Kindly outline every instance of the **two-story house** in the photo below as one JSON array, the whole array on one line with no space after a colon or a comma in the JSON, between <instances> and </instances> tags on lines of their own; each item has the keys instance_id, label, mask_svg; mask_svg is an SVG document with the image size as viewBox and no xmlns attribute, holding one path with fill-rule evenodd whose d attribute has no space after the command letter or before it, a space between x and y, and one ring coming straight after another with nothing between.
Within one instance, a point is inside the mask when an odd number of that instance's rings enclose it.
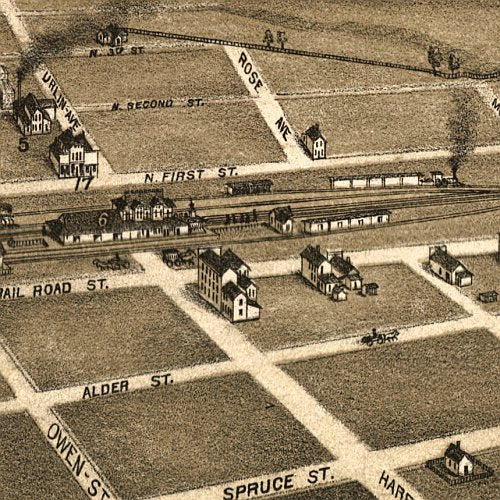
<instances>
[{"instance_id":1,"label":"two-story house","mask_svg":"<svg viewBox=\"0 0 500 500\"><path fill-rule=\"evenodd\" d=\"M200 295L210 304L232 322L244 321L254 319L259 319L261 306L257 302L257 286L249 277L250 267L233 252L228 249L221 255L212 249L209 249L200 254L198 266L198 286Z\"/></svg>"},{"instance_id":2,"label":"two-story house","mask_svg":"<svg viewBox=\"0 0 500 500\"><path fill-rule=\"evenodd\" d=\"M93 149L82 130L78 135L74 135L69 128L54 139L49 149L49 157L58 174L59 178L86 178L98 176L98 150Z\"/></svg>"},{"instance_id":3,"label":"two-story house","mask_svg":"<svg viewBox=\"0 0 500 500\"><path fill-rule=\"evenodd\" d=\"M326 153L327 141L320 131L320 126L316 123L307 129L302 136L302 142L307 151L309 155L313 160L324 159L326 158Z\"/></svg>"}]
</instances>

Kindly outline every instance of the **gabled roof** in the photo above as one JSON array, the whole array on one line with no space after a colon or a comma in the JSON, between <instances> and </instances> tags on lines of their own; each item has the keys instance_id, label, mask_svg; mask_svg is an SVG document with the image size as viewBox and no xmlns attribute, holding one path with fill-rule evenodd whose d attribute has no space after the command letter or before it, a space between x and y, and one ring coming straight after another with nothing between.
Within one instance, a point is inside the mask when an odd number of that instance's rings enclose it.
<instances>
[{"instance_id":1,"label":"gabled roof","mask_svg":"<svg viewBox=\"0 0 500 500\"><path fill-rule=\"evenodd\" d=\"M319 124L316 123L310 127L305 131L305 135L306 135L313 141L318 140L316 139L321 138L326 141L323 135L321 134Z\"/></svg>"},{"instance_id":2,"label":"gabled roof","mask_svg":"<svg viewBox=\"0 0 500 500\"><path fill-rule=\"evenodd\" d=\"M261 306L254 300L247 298L247 305L251 307L255 307L259 309L262 309L262 306Z\"/></svg>"},{"instance_id":3,"label":"gabled roof","mask_svg":"<svg viewBox=\"0 0 500 500\"><path fill-rule=\"evenodd\" d=\"M51 107L55 107L55 101L51 99L43 99L39 101L34 95L34 94L30 92L25 97L20 99L18 106L18 116L24 124L30 124L32 118L36 111L40 112L46 120L51 120L46 110L47 108Z\"/></svg>"},{"instance_id":4,"label":"gabled roof","mask_svg":"<svg viewBox=\"0 0 500 500\"><path fill-rule=\"evenodd\" d=\"M445 269L451 272L455 271L458 267L462 266L466 269L460 261L451 255L445 250L439 247L435 247L429 259L441 265Z\"/></svg>"},{"instance_id":5,"label":"gabled roof","mask_svg":"<svg viewBox=\"0 0 500 500\"><path fill-rule=\"evenodd\" d=\"M471 460L472 456L460 448L460 445L458 445L454 443L453 443L448 446L448 447L444 454L445 458L449 458L455 462L459 462L465 457Z\"/></svg>"},{"instance_id":6,"label":"gabled roof","mask_svg":"<svg viewBox=\"0 0 500 500\"><path fill-rule=\"evenodd\" d=\"M360 273L355 266L350 262L339 255L333 255L330 259L330 263L335 271L336 271L340 278L343 278L349 275L357 275Z\"/></svg>"},{"instance_id":7,"label":"gabled roof","mask_svg":"<svg viewBox=\"0 0 500 500\"><path fill-rule=\"evenodd\" d=\"M337 285L335 285L332 291L337 294L343 292L345 292L345 287L339 284Z\"/></svg>"},{"instance_id":8,"label":"gabled roof","mask_svg":"<svg viewBox=\"0 0 500 500\"><path fill-rule=\"evenodd\" d=\"M301 252L300 256L310 262L317 267L327 260L325 256L321 254L319 247L315 247L311 245L309 245Z\"/></svg>"},{"instance_id":9,"label":"gabled roof","mask_svg":"<svg viewBox=\"0 0 500 500\"><path fill-rule=\"evenodd\" d=\"M104 33L109 32L113 37L117 37L119 35L127 35L128 33L126 29L122 28L115 24L109 24L103 31Z\"/></svg>"},{"instance_id":10,"label":"gabled roof","mask_svg":"<svg viewBox=\"0 0 500 500\"><path fill-rule=\"evenodd\" d=\"M6 254L5 249L2 242L0 242L0 256L2 256Z\"/></svg>"},{"instance_id":11,"label":"gabled roof","mask_svg":"<svg viewBox=\"0 0 500 500\"><path fill-rule=\"evenodd\" d=\"M273 210L273 211L275 215L275 219L283 224L285 223L293 217L293 214L290 206L286 206L288 207L278 207L274 209Z\"/></svg>"},{"instance_id":12,"label":"gabled roof","mask_svg":"<svg viewBox=\"0 0 500 500\"><path fill-rule=\"evenodd\" d=\"M367 289L378 289L379 287L380 286L376 283L366 283L365 286Z\"/></svg>"},{"instance_id":13,"label":"gabled roof","mask_svg":"<svg viewBox=\"0 0 500 500\"><path fill-rule=\"evenodd\" d=\"M238 275L237 280L237 285L246 291L249 287L253 285L253 286L257 287L256 283L247 276L245 275Z\"/></svg>"},{"instance_id":14,"label":"gabled roof","mask_svg":"<svg viewBox=\"0 0 500 500\"><path fill-rule=\"evenodd\" d=\"M90 210L86 211L65 213L60 216L57 220L47 221L46 225L49 225L56 234L64 236L68 235L89 234L100 234L107 232L119 231L123 230L124 226L119 214L116 210L111 209L109 210Z\"/></svg>"},{"instance_id":15,"label":"gabled roof","mask_svg":"<svg viewBox=\"0 0 500 500\"><path fill-rule=\"evenodd\" d=\"M144 205L155 206L159 204L162 204L169 208L175 208L176 206L174 201L164 196L163 188L159 189L146 190L139 190L127 191L120 197L112 200L112 204L119 210L124 210L128 205L133 211L137 206Z\"/></svg>"},{"instance_id":16,"label":"gabled roof","mask_svg":"<svg viewBox=\"0 0 500 500\"><path fill-rule=\"evenodd\" d=\"M235 284L231 281L227 282L222 288L223 295L227 295L233 302L239 295L243 295L246 296L245 292L242 290Z\"/></svg>"},{"instance_id":17,"label":"gabled roof","mask_svg":"<svg viewBox=\"0 0 500 500\"><path fill-rule=\"evenodd\" d=\"M332 273L327 273L329 274L323 274L318 277L318 280L327 284L338 283L339 281L337 277Z\"/></svg>"},{"instance_id":18,"label":"gabled roof","mask_svg":"<svg viewBox=\"0 0 500 500\"><path fill-rule=\"evenodd\" d=\"M247 266L248 265L229 249L225 251L223 255L219 255L215 253L212 249L208 249L200 255L200 259L212 268L217 274L221 275L229 269L231 269L236 272L241 266Z\"/></svg>"},{"instance_id":19,"label":"gabled roof","mask_svg":"<svg viewBox=\"0 0 500 500\"><path fill-rule=\"evenodd\" d=\"M224 267L230 268L236 271L241 267L244 266L248 267L250 269L248 265L238 256L230 249L227 249L221 257L224 263Z\"/></svg>"},{"instance_id":20,"label":"gabled roof","mask_svg":"<svg viewBox=\"0 0 500 500\"><path fill-rule=\"evenodd\" d=\"M93 150L90 144L87 140L83 131L78 134L74 136L70 129L66 129L66 130L56 137L50 147L51 151L57 154L63 154L68 153L71 147L76 146L82 146L86 152L92 152Z\"/></svg>"}]
</instances>

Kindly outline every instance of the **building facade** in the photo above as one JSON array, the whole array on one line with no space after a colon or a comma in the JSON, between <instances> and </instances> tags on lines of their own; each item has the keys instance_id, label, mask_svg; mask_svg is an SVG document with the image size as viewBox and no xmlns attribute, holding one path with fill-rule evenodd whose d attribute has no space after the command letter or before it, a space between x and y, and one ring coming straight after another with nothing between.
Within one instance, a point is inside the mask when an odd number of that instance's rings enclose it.
<instances>
[{"instance_id":1,"label":"building facade","mask_svg":"<svg viewBox=\"0 0 500 500\"><path fill-rule=\"evenodd\" d=\"M81 178L98 177L98 168L99 152L92 147L86 138L83 131L74 136L69 128L54 139L49 149L49 157L51 162L58 174L59 178Z\"/></svg>"},{"instance_id":2,"label":"building facade","mask_svg":"<svg viewBox=\"0 0 500 500\"><path fill-rule=\"evenodd\" d=\"M448 253L446 245L430 247L429 252L429 265L432 272L439 277L448 283L454 285L461 287L472 285L473 279L473 273L468 270L460 261Z\"/></svg>"},{"instance_id":3,"label":"building facade","mask_svg":"<svg viewBox=\"0 0 500 500\"><path fill-rule=\"evenodd\" d=\"M382 209L369 212L363 212L348 214L344 214L332 217L327 217L303 220L303 231L308 234L327 233L339 230L358 228L375 225L389 223L391 214L389 210Z\"/></svg>"},{"instance_id":4,"label":"building facade","mask_svg":"<svg viewBox=\"0 0 500 500\"><path fill-rule=\"evenodd\" d=\"M291 234L293 231L293 214L290 206L285 207L279 207L274 209L270 211L269 216L269 223L270 227L274 229L278 232L282 234Z\"/></svg>"},{"instance_id":5,"label":"building facade","mask_svg":"<svg viewBox=\"0 0 500 500\"><path fill-rule=\"evenodd\" d=\"M319 124L314 124L306 130L302 136L302 142L310 157L314 160L325 159L326 155L327 142L325 138L322 134L320 130Z\"/></svg>"},{"instance_id":6,"label":"building facade","mask_svg":"<svg viewBox=\"0 0 500 500\"><path fill-rule=\"evenodd\" d=\"M379 173L363 175L343 176L333 176L329 177L330 189L351 189L374 188L399 187L403 186L414 187L418 187L421 183L424 177L423 173L419 172L414 172L406 173Z\"/></svg>"},{"instance_id":7,"label":"building facade","mask_svg":"<svg viewBox=\"0 0 500 500\"><path fill-rule=\"evenodd\" d=\"M471 455L464 451L460 446L460 441L449 445L444 455L445 467L453 474L459 476L466 476L474 474L474 463Z\"/></svg>"},{"instance_id":8,"label":"building facade","mask_svg":"<svg viewBox=\"0 0 500 500\"><path fill-rule=\"evenodd\" d=\"M236 322L259 319L261 306L257 303L257 285L249 278L250 267L228 248L222 255L210 248L200 254L198 265L198 286L200 295L226 318L232 322Z\"/></svg>"},{"instance_id":9,"label":"building facade","mask_svg":"<svg viewBox=\"0 0 500 500\"><path fill-rule=\"evenodd\" d=\"M50 134L52 130L52 122L55 118L56 112L56 107L54 99L37 99L32 93L28 93L26 97L21 99L17 106L17 123L20 130L23 135L33 135Z\"/></svg>"},{"instance_id":10,"label":"building facade","mask_svg":"<svg viewBox=\"0 0 500 500\"><path fill-rule=\"evenodd\" d=\"M124 45L128 40L128 32L114 24L110 24L104 29L98 31L96 36L96 40L102 45L108 45L114 47L118 47Z\"/></svg>"}]
</instances>

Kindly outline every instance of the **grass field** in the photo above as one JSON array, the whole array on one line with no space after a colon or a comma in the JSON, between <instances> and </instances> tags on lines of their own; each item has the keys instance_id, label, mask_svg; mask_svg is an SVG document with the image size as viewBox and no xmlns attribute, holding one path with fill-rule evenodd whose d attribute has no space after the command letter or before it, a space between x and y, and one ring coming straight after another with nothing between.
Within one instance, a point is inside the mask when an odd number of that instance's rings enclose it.
<instances>
[{"instance_id":1,"label":"grass field","mask_svg":"<svg viewBox=\"0 0 500 500\"><path fill-rule=\"evenodd\" d=\"M88 498L71 476L71 472L67 470L62 461L45 441L41 432L27 414L0 415L0 440L2 447L2 453L0 453L0 482L1 488L0 497L7 500L66 500L70 499L78 500Z\"/></svg>"},{"instance_id":2,"label":"grass field","mask_svg":"<svg viewBox=\"0 0 500 500\"><path fill-rule=\"evenodd\" d=\"M10 387L3 377L0 377L0 401L4 401L12 398L14 395Z\"/></svg>"},{"instance_id":3,"label":"grass field","mask_svg":"<svg viewBox=\"0 0 500 500\"><path fill-rule=\"evenodd\" d=\"M459 290L480 304L483 309L493 314L500 315L500 302L486 303L481 303L478 299L478 293L494 290L500 294L500 261L495 254L490 255L484 255L460 257L461 262L474 274L473 284L468 287L464 287Z\"/></svg>"},{"instance_id":4,"label":"grass field","mask_svg":"<svg viewBox=\"0 0 500 500\"><path fill-rule=\"evenodd\" d=\"M287 500L371 500L377 498L372 494L358 482L349 482L329 487L317 488L302 492L296 493L292 493L288 495L282 495Z\"/></svg>"},{"instance_id":5,"label":"grass field","mask_svg":"<svg viewBox=\"0 0 500 500\"><path fill-rule=\"evenodd\" d=\"M500 382L500 370L497 363L499 352L498 340L486 330L474 330L448 336L400 344L392 344L380 349L358 351L285 365L284 369L316 397L323 406L373 448L378 449L445 436L463 431L497 426L500 421L500 412L496 390ZM457 373L461 374L461 381L457 381Z\"/></svg>"},{"instance_id":6,"label":"grass field","mask_svg":"<svg viewBox=\"0 0 500 500\"><path fill-rule=\"evenodd\" d=\"M448 117L454 111L453 93L446 90L435 91L385 95L362 95L280 100L282 107L295 132L301 134L313 123L319 123L324 136L329 141L327 155L332 156L340 154L363 153L397 150L415 150L450 147L450 134L447 123ZM477 130L477 145L497 143L500 132L500 122L475 92L470 105L476 109L479 120Z\"/></svg>"},{"instance_id":7,"label":"grass field","mask_svg":"<svg viewBox=\"0 0 500 500\"><path fill-rule=\"evenodd\" d=\"M361 275L366 283L375 282L379 284L379 296L363 297L353 292L348 293L348 301L337 303L310 286L299 276L281 276L257 279L259 290L259 302L263 308L259 321L238 324L238 328L261 348L268 350L357 335L370 332L373 327L382 330L412 326L449 320L464 315L464 311L428 283L402 264L359 267Z\"/></svg>"},{"instance_id":8,"label":"grass field","mask_svg":"<svg viewBox=\"0 0 500 500\"><path fill-rule=\"evenodd\" d=\"M81 118L101 148L115 172L166 170L174 168L193 168L231 164L232 165L280 161L284 160L285 156L260 114L255 104L250 102L219 105L211 104L196 108L176 108L130 112L126 111L99 113L80 113Z\"/></svg>"},{"instance_id":9,"label":"grass field","mask_svg":"<svg viewBox=\"0 0 500 500\"><path fill-rule=\"evenodd\" d=\"M206 98L221 96L240 96L249 94L222 49L192 48L194 49L172 50L166 53L146 53L140 56L126 55L118 57L67 57L49 60L51 69L73 105L100 103L112 103L116 100L125 108L129 100L155 99Z\"/></svg>"},{"instance_id":10,"label":"grass field","mask_svg":"<svg viewBox=\"0 0 500 500\"><path fill-rule=\"evenodd\" d=\"M74 294L38 299L23 299L1 304L0 310L3 318L2 338L39 387L45 390L164 369L171 369L222 360L227 358L194 323L167 298L159 288L152 287L107 290L91 294Z\"/></svg>"},{"instance_id":11,"label":"grass field","mask_svg":"<svg viewBox=\"0 0 500 500\"><path fill-rule=\"evenodd\" d=\"M60 131L57 121L53 123L53 130L52 134L28 137L29 150L25 152L18 151L19 140L22 136L13 119L10 115L4 114L0 114L0 179L4 180L8 180L55 177L56 173L49 161L48 156L48 150L55 137Z\"/></svg>"},{"instance_id":12,"label":"grass field","mask_svg":"<svg viewBox=\"0 0 500 500\"><path fill-rule=\"evenodd\" d=\"M19 51L19 46L8 24L6 17L2 14L0 14L0 63L1 61L1 55L4 53L8 53L15 52Z\"/></svg>"},{"instance_id":13,"label":"grass field","mask_svg":"<svg viewBox=\"0 0 500 500\"><path fill-rule=\"evenodd\" d=\"M460 499L481 500L485 500L497 498L498 490L498 472L492 477L456 486L451 486L423 465L407 470L400 471L400 474L422 494L426 498L439 498L439 500L456 500ZM473 455L487 465L498 471L500 466L500 450L495 450Z\"/></svg>"},{"instance_id":14,"label":"grass field","mask_svg":"<svg viewBox=\"0 0 500 500\"><path fill-rule=\"evenodd\" d=\"M332 460L331 455L276 401L245 373L225 377L167 386L169 388L138 392L58 407L57 411L69 426L120 496L129 499L175 492ZM269 402L275 405L267 409Z\"/></svg>"}]
</instances>

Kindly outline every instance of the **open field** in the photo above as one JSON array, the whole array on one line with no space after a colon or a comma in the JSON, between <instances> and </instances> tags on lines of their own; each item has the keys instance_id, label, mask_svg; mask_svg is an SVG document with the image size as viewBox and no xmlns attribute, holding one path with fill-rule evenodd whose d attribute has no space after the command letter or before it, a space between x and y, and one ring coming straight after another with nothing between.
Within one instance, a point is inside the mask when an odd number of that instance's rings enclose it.
<instances>
[{"instance_id":1,"label":"open field","mask_svg":"<svg viewBox=\"0 0 500 500\"><path fill-rule=\"evenodd\" d=\"M481 303L478 299L478 294L484 292L494 290L500 294L500 261L495 254L491 255L481 255L469 257L460 257L461 262L474 274L473 285L461 288L462 292L480 304L483 309L493 314L500 314L500 302L486 303Z\"/></svg>"},{"instance_id":2,"label":"open field","mask_svg":"<svg viewBox=\"0 0 500 500\"><path fill-rule=\"evenodd\" d=\"M114 270L99 271L92 263L95 258L75 258L60 260L52 260L44 261L43 264L30 262L26 263L12 264L12 274L3 276L0 276L0 286L5 286L9 284L19 284L23 282L42 282L47 280L77 278L85 277L94 278L101 278L105 276L111 276L132 273L142 272L143 270L139 263L132 258L130 254L123 254L119 257L126 260L131 264L128 270ZM105 261L113 257L111 256L105 256L100 259Z\"/></svg>"},{"instance_id":3,"label":"open field","mask_svg":"<svg viewBox=\"0 0 500 500\"><path fill-rule=\"evenodd\" d=\"M12 398L14 395L10 387L3 377L0 377L0 401L4 401Z\"/></svg>"},{"instance_id":4,"label":"open field","mask_svg":"<svg viewBox=\"0 0 500 500\"><path fill-rule=\"evenodd\" d=\"M60 406L56 410L69 426L120 496L128 499L175 492L331 460L331 455L270 395L244 373L224 377L169 386L165 388L131 393Z\"/></svg>"},{"instance_id":5,"label":"open field","mask_svg":"<svg viewBox=\"0 0 500 500\"><path fill-rule=\"evenodd\" d=\"M399 344L391 344L379 349L358 351L285 365L284 369L317 398L319 402L373 448L378 449L439 437L468 430L480 429L499 425L500 413L496 388L500 385L500 370L497 363L499 352L498 340L486 330L475 330L447 336ZM458 372L462 380L454 384Z\"/></svg>"},{"instance_id":6,"label":"open field","mask_svg":"<svg viewBox=\"0 0 500 500\"><path fill-rule=\"evenodd\" d=\"M128 101L147 99L208 98L220 96L240 96L249 94L222 49L193 48L181 50L172 50L166 53L146 53L140 56L124 55L117 57L67 57L49 60L50 68L74 106L98 103L113 103L116 99L125 109Z\"/></svg>"},{"instance_id":7,"label":"open field","mask_svg":"<svg viewBox=\"0 0 500 500\"><path fill-rule=\"evenodd\" d=\"M323 134L328 142L327 156L334 156L340 154L388 151L396 149L413 150L448 147L451 145L448 118L454 114L453 91L443 90L405 94L340 96L320 98L293 99L280 101L286 116L297 133L303 133L312 123L319 123ZM477 128L477 145L497 143L500 132L500 122L487 107L478 94L469 90L471 98L470 105L476 110L479 120Z\"/></svg>"},{"instance_id":8,"label":"open field","mask_svg":"<svg viewBox=\"0 0 500 500\"><path fill-rule=\"evenodd\" d=\"M2 63L1 56L4 53L10 53L19 51L19 46L8 24L7 20L4 15L0 14L0 63Z\"/></svg>"},{"instance_id":9,"label":"open field","mask_svg":"<svg viewBox=\"0 0 500 500\"><path fill-rule=\"evenodd\" d=\"M353 291L349 291L347 301L337 303L310 286L299 275L262 278L256 280L259 287L259 302L263 308L259 321L238 324L238 328L262 349L269 350L368 333L374 328L384 331L390 329L444 321L463 316L465 312L423 279L419 277L403 264L359 267L364 283L375 282L379 284L379 295L371 297L363 297Z\"/></svg>"},{"instance_id":10,"label":"open field","mask_svg":"<svg viewBox=\"0 0 500 500\"><path fill-rule=\"evenodd\" d=\"M51 134L28 137L29 150L25 152L21 152L18 148L19 144L19 140L22 136L13 119L10 115L4 114L0 114L0 180L7 180L56 177L56 173L49 161L48 156L48 150L56 135L61 133L57 121L53 123L53 130Z\"/></svg>"},{"instance_id":11,"label":"open field","mask_svg":"<svg viewBox=\"0 0 500 500\"><path fill-rule=\"evenodd\" d=\"M217 165L259 163L285 160L284 154L268 128L254 103L247 102L219 105L210 103L202 107L191 108L185 107L133 112L121 111L101 113L90 112L80 113L81 118L101 148L115 172L166 170L179 167L192 168Z\"/></svg>"},{"instance_id":12,"label":"open field","mask_svg":"<svg viewBox=\"0 0 500 500\"><path fill-rule=\"evenodd\" d=\"M292 493L288 495L282 495L287 500L371 500L376 498L358 482L348 482L329 487L315 488L307 491L296 493Z\"/></svg>"},{"instance_id":13,"label":"open field","mask_svg":"<svg viewBox=\"0 0 500 500\"><path fill-rule=\"evenodd\" d=\"M2 453L0 453L0 470L1 498L12 500L61 500L73 499L78 500L88 498L83 491L72 477L71 472L67 470L62 461L45 441L43 435L29 416L25 414L9 414L0 416L0 441L2 445Z\"/></svg>"},{"instance_id":14,"label":"open field","mask_svg":"<svg viewBox=\"0 0 500 500\"><path fill-rule=\"evenodd\" d=\"M227 357L215 346L205 334L156 287L140 287L35 299L21 299L1 304L0 310L3 319L2 338L39 387L44 390L126 376L163 369L170 369L223 360Z\"/></svg>"},{"instance_id":15,"label":"open field","mask_svg":"<svg viewBox=\"0 0 500 500\"><path fill-rule=\"evenodd\" d=\"M442 479L423 465L406 470L400 471L401 476L411 484L426 498L430 499L435 498L441 500L457 500L461 499L474 500L492 500L497 497L498 491L498 471L500 467L500 450L494 450L474 455L485 464L491 467L496 471L495 475L489 478L454 486L450 486Z\"/></svg>"}]
</instances>

